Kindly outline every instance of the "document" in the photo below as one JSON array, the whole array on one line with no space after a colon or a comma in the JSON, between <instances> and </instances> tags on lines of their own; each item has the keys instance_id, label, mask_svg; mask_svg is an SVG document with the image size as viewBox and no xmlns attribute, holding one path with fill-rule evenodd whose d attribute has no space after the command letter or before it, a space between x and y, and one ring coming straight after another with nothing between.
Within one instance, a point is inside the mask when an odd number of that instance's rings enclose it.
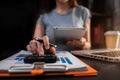
<instances>
[{"instance_id":1,"label":"document","mask_svg":"<svg viewBox=\"0 0 120 80\"><path fill-rule=\"evenodd\" d=\"M69 52L67 51L56 51L57 59L56 63L46 63L42 64L42 68L44 71L45 72L53 72L57 71L55 72L61 71L59 72L64 71L87 71L88 69L88 68L85 63L84 63ZM29 72L35 67L35 64L25 64L24 61L24 57L28 55L30 55L33 53L23 50L19 51L21 52L16 53L16 54L9 57L1 61L0 62L0 71L8 71L10 73Z\"/></svg>"}]
</instances>

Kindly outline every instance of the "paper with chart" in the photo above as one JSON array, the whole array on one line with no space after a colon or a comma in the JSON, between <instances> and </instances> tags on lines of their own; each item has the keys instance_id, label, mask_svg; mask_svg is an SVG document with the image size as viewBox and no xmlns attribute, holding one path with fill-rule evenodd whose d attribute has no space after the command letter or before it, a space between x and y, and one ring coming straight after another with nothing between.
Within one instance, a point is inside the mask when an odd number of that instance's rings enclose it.
<instances>
[{"instance_id":1,"label":"paper with chart","mask_svg":"<svg viewBox=\"0 0 120 80\"><path fill-rule=\"evenodd\" d=\"M74 56L69 52L65 51L57 51L56 54L57 55L57 59L56 63L45 63L43 66L44 71L48 72L57 71L87 71L87 67L86 64L85 64L80 60ZM21 52L16 53L16 54L9 57L1 61L0 62L0 71L16 72L30 72L31 70L32 68L33 70L34 65L32 64L25 64L23 60L26 55L29 55L33 53L23 50L19 51ZM12 68L12 69L9 68L13 67Z\"/></svg>"}]
</instances>

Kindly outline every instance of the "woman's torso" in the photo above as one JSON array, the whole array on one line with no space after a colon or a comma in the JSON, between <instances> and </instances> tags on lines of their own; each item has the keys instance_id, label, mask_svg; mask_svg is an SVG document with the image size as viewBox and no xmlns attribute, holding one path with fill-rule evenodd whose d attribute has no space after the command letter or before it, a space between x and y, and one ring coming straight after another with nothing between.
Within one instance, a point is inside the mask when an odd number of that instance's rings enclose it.
<instances>
[{"instance_id":1,"label":"woman's torso","mask_svg":"<svg viewBox=\"0 0 120 80\"><path fill-rule=\"evenodd\" d=\"M44 22L45 34L48 36L51 43L54 43L58 45L58 48L56 49L61 50L71 50L72 48L68 46L64 45L61 43L62 44L57 44L57 41L55 41L53 29L54 31L54 28L61 27L74 27L75 29L75 27L79 28L83 28L84 26L85 20L83 19L83 15L85 15L81 12L79 16L78 14L76 19L75 13L76 15L74 8L72 8L68 13L64 14L60 14L58 13L54 10L49 13L43 15L42 22Z\"/></svg>"}]
</instances>

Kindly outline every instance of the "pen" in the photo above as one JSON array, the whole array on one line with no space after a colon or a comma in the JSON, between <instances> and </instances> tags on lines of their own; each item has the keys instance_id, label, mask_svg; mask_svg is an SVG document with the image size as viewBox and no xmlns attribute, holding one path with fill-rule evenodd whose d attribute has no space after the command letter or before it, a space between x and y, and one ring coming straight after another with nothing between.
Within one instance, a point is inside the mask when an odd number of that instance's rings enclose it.
<instances>
[{"instance_id":1,"label":"pen","mask_svg":"<svg viewBox=\"0 0 120 80\"><path fill-rule=\"evenodd\" d=\"M32 38L35 40L41 43L43 43L43 40L39 38ZM52 47L56 47L58 46L51 43L48 44Z\"/></svg>"}]
</instances>

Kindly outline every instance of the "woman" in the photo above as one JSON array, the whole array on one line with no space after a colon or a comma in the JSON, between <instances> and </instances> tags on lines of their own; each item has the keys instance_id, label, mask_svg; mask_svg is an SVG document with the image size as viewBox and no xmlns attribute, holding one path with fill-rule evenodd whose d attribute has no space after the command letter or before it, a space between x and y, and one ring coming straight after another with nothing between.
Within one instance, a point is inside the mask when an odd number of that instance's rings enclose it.
<instances>
[{"instance_id":1,"label":"woman","mask_svg":"<svg viewBox=\"0 0 120 80\"><path fill-rule=\"evenodd\" d=\"M40 55L44 55L44 51L43 46L44 44L45 49L49 49L52 53L56 53L54 52L56 51L54 47L50 47L49 45L49 41L53 43L54 43L53 29L57 27L64 27L68 26L71 27L87 28L87 31L84 37L83 37L79 40L73 40L67 41L65 45L57 44L58 46L57 50L64 50L81 49L89 49L91 48L90 33L90 17L91 17L90 13L88 9L81 5L78 5L77 0L47 0L47 6L45 8L41 8L41 13L36 23L35 29L34 33L33 38L38 38L43 39L43 43L40 43L35 40L31 40L29 44L27 46L27 50L32 52L35 53L39 53Z\"/></svg>"}]
</instances>

